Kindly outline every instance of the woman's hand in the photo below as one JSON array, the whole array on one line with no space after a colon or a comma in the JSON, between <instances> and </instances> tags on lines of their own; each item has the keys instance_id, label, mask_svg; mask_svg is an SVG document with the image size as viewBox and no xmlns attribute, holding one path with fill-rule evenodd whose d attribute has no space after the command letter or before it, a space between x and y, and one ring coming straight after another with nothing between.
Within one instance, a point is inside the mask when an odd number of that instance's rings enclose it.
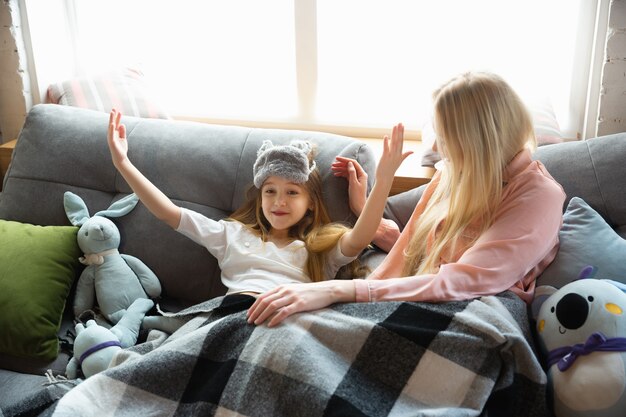
<instances>
[{"instance_id":1,"label":"woman's hand","mask_svg":"<svg viewBox=\"0 0 626 417\"><path fill-rule=\"evenodd\" d=\"M112 109L110 115L107 139L113 162L113 163L118 169L120 164L127 160L128 147L128 143L126 139L126 130L125 125L120 123L121 117L121 113L114 109Z\"/></svg>"},{"instance_id":2,"label":"woman's hand","mask_svg":"<svg viewBox=\"0 0 626 417\"><path fill-rule=\"evenodd\" d=\"M354 159L338 156L337 157L335 162L330 166L335 176L347 178L348 182L349 203L352 212L358 217L361 213L365 204L367 192L367 184L368 176L359 163Z\"/></svg>"},{"instance_id":3,"label":"woman's hand","mask_svg":"<svg viewBox=\"0 0 626 417\"><path fill-rule=\"evenodd\" d=\"M257 299L247 312L248 322L259 325L270 319L267 327L272 327L280 323L286 318L295 313L321 309L338 302L352 302L356 299L354 283L349 280L333 280L315 283L281 285L258 296Z\"/></svg>"}]
</instances>

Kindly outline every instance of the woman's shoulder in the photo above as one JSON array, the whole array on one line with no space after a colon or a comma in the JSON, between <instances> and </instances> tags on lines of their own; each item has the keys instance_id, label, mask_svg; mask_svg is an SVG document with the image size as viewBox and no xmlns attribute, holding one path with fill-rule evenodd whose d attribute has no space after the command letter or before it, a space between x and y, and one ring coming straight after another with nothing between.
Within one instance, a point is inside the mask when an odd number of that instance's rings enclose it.
<instances>
[{"instance_id":1,"label":"woman's shoulder","mask_svg":"<svg viewBox=\"0 0 626 417\"><path fill-rule=\"evenodd\" d=\"M528 170L524 171L528 174L528 178L524 178L525 181L540 186L562 192L564 193L562 186L554 179L542 162L534 159L530 165Z\"/></svg>"},{"instance_id":2,"label":"woman's shoulder","mask_svg":"<svg viewBox=\"0 0 626 417\"><path fill-rule=\"evenodd\" d=\"M511 179L505 188L505 195L509 194L509 197L521 197L532 198L537 202L544 199L546 203L553 202L562 205L566 195L563 188L550 174L543 164L539 161L532 161L527 168Z\"/></svg>"}]
</instances>

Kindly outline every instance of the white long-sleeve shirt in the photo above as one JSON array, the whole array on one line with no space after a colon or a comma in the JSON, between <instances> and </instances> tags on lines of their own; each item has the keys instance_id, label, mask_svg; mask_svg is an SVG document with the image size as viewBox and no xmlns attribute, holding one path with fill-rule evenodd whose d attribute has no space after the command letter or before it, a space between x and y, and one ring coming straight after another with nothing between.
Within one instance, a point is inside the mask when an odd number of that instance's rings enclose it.
<instances>
[{"instance_id":1,"label":"white long-sleeve shirt","mask_svg":"<svg viewBox=\"0 0 626 417\"><path fill-rule=\"evenodd\" d=\"M308 254L303 241L296 240L281 249L271 242L265 242L250 231L241 222L224 220L216 221L196 212L183 208L181 212L181 220L177 231L203 246L216 258L220 267L222 282L228 289L227 293L248 292L262 293L282 284L311 282L310 278L305 274L304 269ZM328 267L324 275L330 279L334 278L339 268L355 259L357 257L347 257L342 254L340 246L336 246L328 255Z\"/></svg>"}]
</instances>

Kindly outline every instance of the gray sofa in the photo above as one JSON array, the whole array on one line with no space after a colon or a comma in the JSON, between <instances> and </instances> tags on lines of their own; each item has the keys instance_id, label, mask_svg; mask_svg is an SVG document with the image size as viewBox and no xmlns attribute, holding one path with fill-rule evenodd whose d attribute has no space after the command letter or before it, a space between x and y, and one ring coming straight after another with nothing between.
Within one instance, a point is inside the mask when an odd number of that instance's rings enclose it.
<instances>
[{"instance_id":1,"label":"gray sofa","mask_svg":"<svg viewBox=\"0 0 626 417\"><path fill-rule=\"evenodd\" d=\"M224 218L241 204L252 177L252 165L261 142L266 139L282 144L292 139L307 139L319 145L318 166L323 175L325 196L333 220L351 223L355 220L347 206L347 182L330 174L330 164L337 154L355 158L372 174L376 163L371 150L363 143L346 137L316 132L256 129L209 125L180 121L125 118L130 146L130 155L140 170L177 203L215 218ZM132 192L112 166L106 142L107 114L57 105L38 105L31 110L20 135L0 196L0 219L40 225L69 225L63 209L63 192L71 191L81 196L92 212L108 207L111 202ZM140 204L128 215L115 220L122 234L120 252L136 256L152 269L160 279L163 289L161 304L172 311L224 294L216 261L202 248L158 221ZM600 139L546 146L537 150L536 157L543 161L551 173L564 187L569 197L580 196L593 206L622 236L626 236L626 190L619 180L625 175L626 135L617 135ZM0 410L6 410L42 389L47 368L61 374L69 357L62 352L53 363L0 354ZM390 198L385 215L404 227L422 191L422 187ZM59 335L65 337L67 329L72 327L71 308L65 311ZM363 255L364 262L373 264L385 254L373 248ZM66 304L71 307L71 295Z\"/></svg>"}]
</instances>

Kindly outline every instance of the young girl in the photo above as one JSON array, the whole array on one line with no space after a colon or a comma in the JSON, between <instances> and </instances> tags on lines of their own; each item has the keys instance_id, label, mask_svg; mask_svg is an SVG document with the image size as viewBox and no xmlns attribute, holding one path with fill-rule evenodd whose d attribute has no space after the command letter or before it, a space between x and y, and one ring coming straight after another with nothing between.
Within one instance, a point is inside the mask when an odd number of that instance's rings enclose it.
<instances>
[{"instance_id":1,"label":"young girl","mask_svg":"<svg viewBox=\"0 0 626 417\"><path fill-rule=\"evenodd\" d=\"M337 281L332 289L323 282L304 287L296 285L280 286L259 296L248 312L249 321L259 324L270 318L269 325L273 326L295 312L321 308L337 302L402 301L440 301L469 299L511 290L528 303L532 299L536 278L554 258L558 249L558 234L562 221L562 209L565 197L563 189L549 174L541 163L531 159L531 151L535 146L531 117L520 99L507 83L496 75L485 73L467 73L451 80L434 93L434 129L437 134L436 145L445 160L445 167L434 176L418 203L408 224L383 262L366 280Z\"/></svg>"},{"instance_id":2,"label":"young girl","mask_svg":"<svg viewBox=\"0 0 626 417\"><path fill-rule=\"evenodd\" d=\"M121 113L111 110L108 132L108 143L114 165L143 203L156 217L208 249L217 259L221 269L223 282L228 289L228 294L237 293L255 294L267 291L281 284L314 282L333 278L340 267L353 261L372 239L382 214L395 172L410 152L402 153L404 128L401 124L394 127L391 139L384 138L384 150L376 171L376 182L359 218L352 229L331 223L322 199L321 180L311 153L311 145L305 142L276 147L267 140L260 148L253 168L254 182L248 201L227 220L215 221L193 211L177 206L141 173L129 160L125 126L120 123Z\"/></svg>"}]
</instances>

